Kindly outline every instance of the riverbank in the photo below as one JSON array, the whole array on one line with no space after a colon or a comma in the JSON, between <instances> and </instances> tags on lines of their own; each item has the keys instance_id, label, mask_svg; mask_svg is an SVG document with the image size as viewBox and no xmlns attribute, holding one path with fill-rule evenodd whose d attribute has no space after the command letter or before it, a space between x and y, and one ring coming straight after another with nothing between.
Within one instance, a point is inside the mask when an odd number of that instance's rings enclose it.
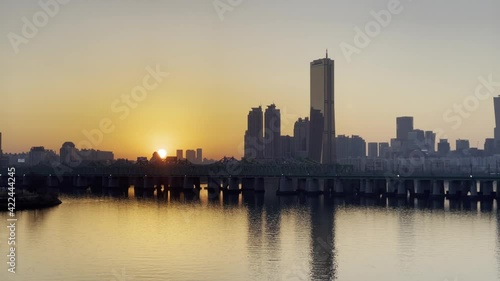
<instances>
[{"instance_id":1,"label":"riverbank","mask_svg":"<svg viewBox=\"0 0 500 281\"><path fill-rule=\"evenodd\" d=\"M38 209L46 208L56 206L62 203L56 194L40 194L30 193L24 192L26 193L15 194L15 210L17 211L21 210ZM0 193L0 211L8 211L8 203L13 201L8 201L9 195L2 193Z\"/></svg>"}]
</instances>

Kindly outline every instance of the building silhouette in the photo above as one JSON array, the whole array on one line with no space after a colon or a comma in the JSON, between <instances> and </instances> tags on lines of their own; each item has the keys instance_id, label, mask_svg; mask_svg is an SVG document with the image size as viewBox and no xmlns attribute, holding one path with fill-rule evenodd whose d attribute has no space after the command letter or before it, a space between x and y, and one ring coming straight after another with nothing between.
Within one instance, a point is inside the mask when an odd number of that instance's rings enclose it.
<instances>
[{"instance_id":1,"label":"building silhouette","mask_svg":"<svg viewBox=\"0 0 500 281\"><path fill-rule=\"evenodd\" d=\"M186 150L186 158L189 162L194 163L196 162L196 154L195 150Z\"/></svg>"},{"instance_id":2,"label":"building silhouette","mask_svg":"<svg viewBox=\"0 0 500 281\"><path fill-rule=\"evenodd\" d=\"M435 142L436 134L432 131L425 131L425 145L428 151L431 152L435 152Z\"/></svg>"},{"instance_id":3,"label":"building silhouette","mask_svg":"<svg viewBox=\"0 0 500 281\"><path fill-rule=\"evenodd\" d=\"M177 160L182 160L183 158L183 150L181 149L177 149L176 152L176 156Z\"/></svg>"},{"instance_id":4,"label":"building silhouette","mask_svg":"<svg viewBox=\"0 0 500 281\"><path fill-rule=\"evenodd\" d=\"M247 129L244 136L244 157L250 159L263 158L264 154L263 139L263 114L262 107L260 106L255 108L252 108L248 115L247 120Z\"/></svg>"},{"instance_id":5,"label":"building silhouette","mask_svg":"<svg viewBox=\"0 0 500 281\"><path fill-rule=\"evenodd\" d=\"M281 154L282 152L281 158L285 159L289 159L293 157L295 157L295 153L294 138L288 135L284 136L280 136L281 140Z\"/></svg>"},{"instance_id":6,"label":"building silhouette","mask_svg":"<svg viewBox=\"0 0 500 281\"><path fill-rule=\"evenodd\" d=\"M379 157L382 158L390 158L390 150L389 143L387 142L380 142L379 145Z\"/></svg>"},{"instance_id":7,"label":"building silhouette","mask_svg":"<svg viewBox=\"0 0 500 281\"><path fill-rule=\"evenodd\" d=\"M336 162L335 129L334 94L334 61L328 58L328 53L326 53L326 58L315 60L310 63L310 121L309 156L312 160L323 163L328 164Z\"/></svg>"},{"instance_id":8,"label":"building silhouette","mask_svg":"<svg viewBox=\"0 0 500 281\"><path fill-rule=\"evenodd\" d=\"M484 148L484 156L491 156L495 154L496 153L495 140L494 138L487 138L485 139Z\"/></svg>"},{"instance_id":9,"label":"building silhouette","mask_svg":"<svg viewBox=\"0 0 500 281\"><path fill-rule=\"evenodd\" d=\"M468 154L468 151L470 147L470 143L469 140L458 139L457 141L456 139L456 149L457 153L464 154Z\"/></svg>"},{"instance_id":10,"label":"building silhouette","mask_svg":"<svg viewBox=\"0 0 500 281\"><path fill-rule=\"evenodd\" d=\"M37 147L33 147L30 149L29 156L29 161L30 165L36 165L44 161L46 157L47 152L43 146L39 146Z\"/></svg>"},{"instance_id":11,"label":"building silhouette","mask_svg":"<svg viewBox=\"0 0 500 281\"><path fill-rule=\"evenodd\" d=\"M369 142L368 145L368 157L371 158L377 158L378 156L378 143L376 142Z\"/></svg>"},{"instance_id":12,"label":"building silhouette","mask_svg":"<svg viewBox=\"0 0 500 281\"><path fill-rule=\"evenodd\" d=\"M196 161L199 165L200 164L203 162L202 152L202 148L197 148L196 151Z\"/></svg>"},{"instance_id":13,"label":"building silhouette","mask_svg":"<svg viewBox=\"0 0 500 281\"><path fill-rule=\"evenodd\" d=\"M68 164L72 162L76 162L77 160L77 150L74 143L72 142L65 142L60 149L60 163L64 164Z\"/></svg>"},{"instance_id":14,"label":"building silhouette","mask_svg":"<svg viewBox=\"0 0 500 281\"><path fill-rule=\"evenodd\" d=\"M408 134L412 131L414 130L413 125L413 117L407 116L403 116L401 117L397 117L396 120L396 138L403 141L408 139Z\"/></svg>"},{"instance_id":15,"label":"building silhouette","mask_svg":"<svg viewBox=\"0 0 500 281\"><path fill-rule=\"evenodd\" d=\"M113 152L109 151L103 151L91 149L84 149L80 150L76 148L74 143L68 141L63 144L59 151L60 153L59 159L61 164L67 164L86 161L93 162L110 162L114 161L114 156Z\"/></svg>"},{"instance_id":16,"label":"building silhouette","mask_svg":"<svg viewBox=\"0 0 500 281\"><path fill-rule=\"evenodd\" d=\"M353 159L358 158L362 158L366 157L366 143L364 139L359 136L355 135L350 137L345 135L340 135L336 137L337 160Z\"/></svg>"},{"instance_id":17,"label":"building silhouette","mask_svg":"<svg viewBox=\"0 0 500 281\"><path fill-rule=\"evenodd\" d=\"M309 118L307 117L304 119L300 118L295 122L294 127L294 134L295 158L307 158L309 155L309 135L310 125Z\"/></svg>"},{"instance_id":18,"label":"building silhouette","mask_svg":"<svg viewBox=\"0 0 500 281\"><path fill-rule=\"evenodd\" d=\"M264 139L264 157L270 159L277 159L281 158L281 121L280 110L276 108L275 104L270 104L267 108L265 112L265 116Z\"/></svg>"},{"instance_id":19,"label":"building silhouette","mask_svg":"<svg viewBox=\"0 0 500 281\"><path fill-rule=\"evenodd\" d=\"M450 152L450 145L447 139L440 139L440 140L438 144L438 155L441 157L447 157Z\"/></svg>"}]
</instances>

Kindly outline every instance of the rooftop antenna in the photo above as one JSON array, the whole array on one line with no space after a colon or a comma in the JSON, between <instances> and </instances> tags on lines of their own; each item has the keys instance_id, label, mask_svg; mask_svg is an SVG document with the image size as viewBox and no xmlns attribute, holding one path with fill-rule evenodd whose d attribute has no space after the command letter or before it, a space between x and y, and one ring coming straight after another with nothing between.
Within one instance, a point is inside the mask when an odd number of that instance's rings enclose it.
<instances>
[{"instance_id":1,"label":"rooftop antenna","mask_svg":"<svg viewBox=\"0 0 500 281\"><path fill-rule=\"evenodd\" d=\"M326 49L326 58L328 58L328 49Z\"/></svg>"}]
</instances>

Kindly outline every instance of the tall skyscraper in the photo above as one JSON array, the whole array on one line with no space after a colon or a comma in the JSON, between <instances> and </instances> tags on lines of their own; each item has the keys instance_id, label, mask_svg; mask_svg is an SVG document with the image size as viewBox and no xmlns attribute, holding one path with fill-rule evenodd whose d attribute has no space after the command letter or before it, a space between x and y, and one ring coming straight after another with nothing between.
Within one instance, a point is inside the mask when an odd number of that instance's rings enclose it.
<instances>
[{"instance_id":1,"label":"tall skyscraper","mask_svg":"<svg viewBox=\"0 0 500 281\"><path fill-rule=\"evenodd\" d=\"M396 120L397 131L396 134L397 139L402 140L408 140L408 133L414 130L413 127L413 117L408 116L404 116L402 117L397 117Z\"/></svg>"},{"instance_id":2,"label":"tall skyscraper","mask_svg":"<svg viewBox=\"0 0 500 281\"><path fill-rule=\"evenodd\" d=\"M244 154L245 158L251 159L258 158L262 158L264 154L263 139L263 114L262 107L261 106L254 108L252 108L248 115L247 120L247 130L245 131L244 142Z\"/></svg>"},{"instance_id":3,"label":"tall skyscraper","mask_svg":"<svg viewBox=\"0 0 500 281\"><path fill-rule=\"evenodd\" d=\"M280 110L276 108L275 104L270 104L267 108L265 112L265 116L264 139L264 157L271 159L277 159L281 158L281 119Z\"/></svg>"},{"instance_id":4,"label":"tall skyscraper","mask_svg":"<svg viewBox=\"0 0 500 281\"><path fill-rule=\"evenodd\" d=\"M494 138L497 145L500 141L500 94L498 97L494 97L494 106L495 118L495 122L496 126L494 130Z\"/></svg>"},{"instance_id":5,"label":"tall skyscraper","mask_svg":"<svg viewBox=\"0 0 500 281\"><path fill-rule=\"evenodd\" d=\"M0 131L0 159L1 159L3 154L2 147L2 134Z\"/></svg>"},{"instance_id":6,"label":"tall skyscraper","mask_svg":"<svg viewBox=\"0 0 500 281\"><path fill-rule=\"evenodd\" d=\"M315 60L310 63L310 126L309 149L309 157L313 160L323 163L328 164L336 162L335 129L334 94L334 61L328 58L328 53L326 53L326 58Z\"/></svg>"}]
</instances>

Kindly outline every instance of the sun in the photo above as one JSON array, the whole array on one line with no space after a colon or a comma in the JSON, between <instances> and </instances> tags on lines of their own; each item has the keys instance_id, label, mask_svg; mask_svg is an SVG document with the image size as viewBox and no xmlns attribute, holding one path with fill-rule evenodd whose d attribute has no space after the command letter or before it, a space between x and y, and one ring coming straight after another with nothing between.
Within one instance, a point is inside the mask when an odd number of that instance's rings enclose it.
<instances>
[{"instance_id":1,"label":"sun","mask_svg":"<svg viewBox=\"0 0 500 281\"><path fill-rule=\"evenodd\" d=\"M167 151L166 150L162 148L163 149L160 149L157 151L159 156L164 159L165 159L167 155Z\"/></svg>"}]
</instances>

